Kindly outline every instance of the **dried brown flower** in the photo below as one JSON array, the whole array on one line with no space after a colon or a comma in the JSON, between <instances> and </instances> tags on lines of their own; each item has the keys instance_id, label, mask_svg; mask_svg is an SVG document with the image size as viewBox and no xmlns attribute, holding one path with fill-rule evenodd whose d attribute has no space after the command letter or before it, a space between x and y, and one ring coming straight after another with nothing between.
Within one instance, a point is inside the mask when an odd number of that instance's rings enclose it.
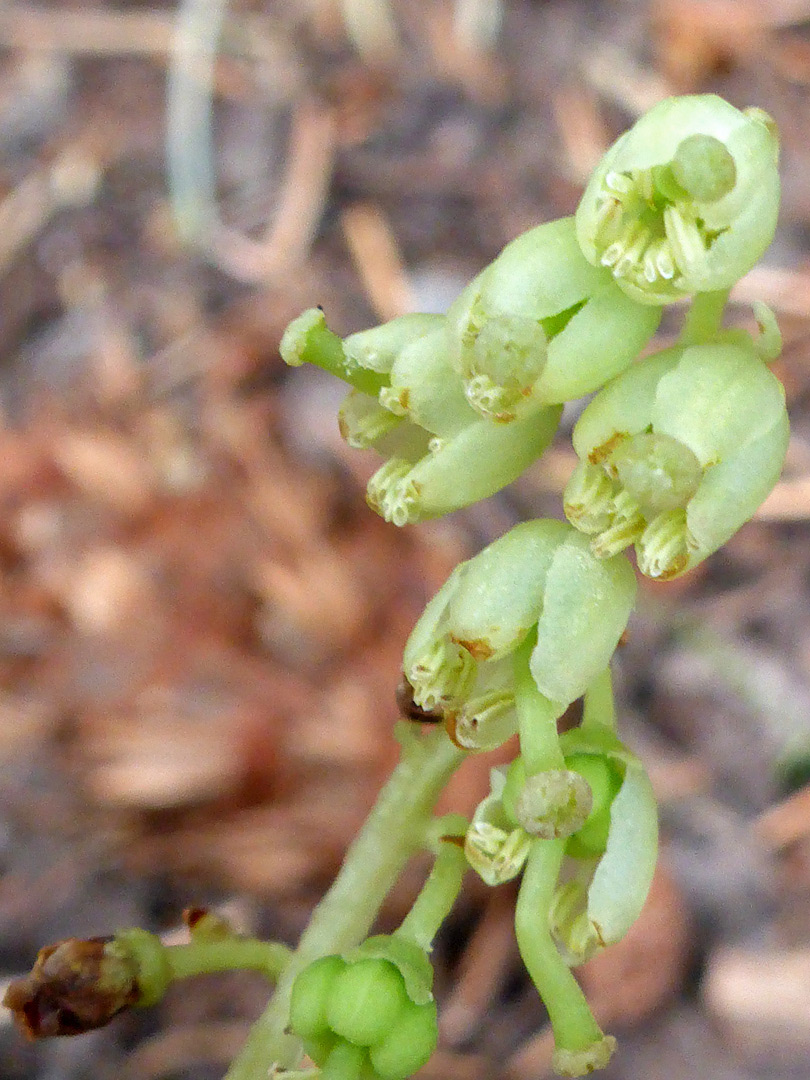
<instances>
[{"instance_id":1,"label":"dried brown flower","mask_svg":"<svg viewBox=\"0 0 810 1080\"><path fill-rule=\"evenodd\" d=\"M10 984L2 1002L12 1013L19 1028L29 1039L80 1034L105 1025L119 1012L137 1002L140 996L134 962L120 951L112 939L96 938L88 940L67 939L41 949L30 974Z\"/></svg>"}]
</instances>

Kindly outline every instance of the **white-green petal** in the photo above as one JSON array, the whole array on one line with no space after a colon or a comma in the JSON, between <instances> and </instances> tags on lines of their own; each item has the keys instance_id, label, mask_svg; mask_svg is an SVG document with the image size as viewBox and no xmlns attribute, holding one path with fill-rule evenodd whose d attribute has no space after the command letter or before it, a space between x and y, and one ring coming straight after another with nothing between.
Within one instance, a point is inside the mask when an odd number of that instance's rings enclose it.
<instances>
[{"instance_id":1,"label":"white-green petal","mask_svg":"<svg viewBox=\"0 0 810 1080\"><path fill-rule=\"evenodd\" d=\"M443 324L444 316L437 314L406 314L381 325L351 335L344 340L343 347L347 358L362 368L384 374L388 373L402 350Z\"/></svg>"},{"instance_id":2,"label":"white-green petal","mask_svg":"<svg viewBox=\"0 0 810 1080\"><path fill-rule=\"evenodd\" d=\"M583 694L588 686L607 665L625 628L635 602L636 580L631 566L623 555L604 560L597 559L591 551L588 537L571 529L567 540L557 548L547 573L543 601L543 609L538 622L537 641L530 660L531 673L541 693L553 701L567 704Z\"/></svg>"},{"instance_id":3,"label":"white-green petal","mask_svg":"<svg viewBox=\"0 0 810 1080\"><path fill-rule=\"evenodd\" d=\"M662 351L636 363L602 389L586 407L575 425L572 438L574 447L580 459L586 460L592 452L606 445L618 434L632 435L641 432L650 424L658 385L662 375L676 364L681 354L679 347Z\"/></svg>"},{"instance_id":4,"label":"white-green petal","mask_svg":"<svg viewBox=\"0 0 810 1080\"><path fill-rule=\"evenodd\" d=\"M587 904L587 917L602 944L607 945L620 941L639 916L649 891L657 860L658 830L656 801L648 776L639 762L635 761L627 765L625 779L611 806L610 825L605 853L598 862L588 893Z\"/></svg>"},{"instance_id":5,"label":"white-green petal","mask_svg":"<svg viewBox=\"0 0 810 1080\"><path fill-rule=\"evenodd\" d=\"M747 349L731 345L714 344L686 348L673 368L660 378L650 419L656 433L671 435L690 448L704 467L721 462L748 443L759 438L771 428L784 411L784 390L780 383L751 348Z\"/></svg>"},{"instance_id":6,"label":"white-green petal","mask_svg":"<svg viewBox=\"0 0 810 1080\"><path fill-rule=\"evenodd\" d=\"M449 363L447 336L443 320L438 326L401 350L390 371L390 386L381 391L381 399L390 409L392 400L411 421L437 436L448 439L479 418L467 402L461 381Z\"/></svg>"},{"instance_id":7,"label":"white-green petal","mask_svg":"<svg viewBox=\"0 0 810 1080\"><path fill-rule=\"evenodd\" d=\"M373 504L386 519L400 525L435 518L462 508L493 494L516 479L546 450L554 435L561 413L561 407L549 407L527 418L503 425L479 418L450 440L431 443L431 450L403 477L394 483L383 499ZM401 518L397 512L401 506L403 510Z\"/></svg>"},{"instance_id":8,"label":"white-green petal","mask_svg":"<svg viewBox=\"0 0 810 1080\"><path fill-rule=\"evenodd\" d=\"M707 470L700 486L687 507L686 523L688 537L693 548L689 563L689 569L724 544L756 511L779 479L788 445L790 433L787 413L783 410L770 429L719 464Z\"/></svg>"},{"instance_id":9,"label":"white-green petal","mask_svg":"<svg viewBox=\"0 0 810 1080\"><path fill-rule=\"evenodd\" d=\"M474 643L478 654L494 660L509 653L524 639L540 615L543 606L546 577L558 548L571 534L570 528L561 522L550 520L523 522L491 544L466 564L466 573L448 604L447 627L455 640Z\"/></svg>"},{"instance_id":10,"label":"white-green petal","mask_svg":"<svg viewBox=\"0 0 810 1080\"><path fill-rule=\"evenodd\" d=\"M556 403L573 400L598 388L627 368L655 333L661 318L661 309L654 307L641 307L626 296L612 282L608 282L574 315L562 331L549 342L546 366L535 388L535 393L539 400Z\"/></svg>"}]
</instances>

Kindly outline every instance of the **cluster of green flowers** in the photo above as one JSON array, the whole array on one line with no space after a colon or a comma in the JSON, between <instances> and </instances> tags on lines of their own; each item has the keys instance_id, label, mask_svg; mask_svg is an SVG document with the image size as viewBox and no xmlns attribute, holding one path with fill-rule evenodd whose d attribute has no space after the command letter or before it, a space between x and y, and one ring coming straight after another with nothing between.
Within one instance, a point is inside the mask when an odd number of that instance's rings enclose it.
<instances>
[{"instance_id":1,"label":"cluster of green flowers","mask_svg":"<svg viewBox=\"0 0 810 1080\"><path fill-rule=\"evenodd\" d=\"M318 1072L327 1080L403 1080L428 1060L438 1039L429 950L470 866L492 887L522 874L514 920L520 953L548 1011L555 1038L554 1066L560 1075L580 1076L608 1063L616 1041L601 1031L570 969L623 937L641 911L653 876L657 849L656 803L643 765L617 736L610 663L634 605L637 579L624 549L633 547L640 573L665 580L686 573L723 544L753 514L779 476L789 437L783 387L765 365L780 352L779 328L765 306L756 306L759 337L721 327L728 290L760 257L772 237L778 208L777 135L769 116L704 95L663 101L615 143L594 174L574 217L541 225L515 240L463 291L446 315L408 315L342 340L328 329L321 309L308 310L287 328L280 351L288 364L315 363L351 386L339 416L341 434L353 447L374 449L387 459L368 484L368 501L385 519L401 526L446 514L497 492L540 457L553 439L564 403L593 392L572 433L579 462L565 490L563 520L523 522L454 570L417 622L404 649L402 698L408 718L443 722L444 727L400 723L401 760L293 954L282 945L242 938L210 919L190 919L191 943L167 948L144 932L121 933L111 942L63 943L42 953L30 978L12 987L6 999L29 1034L70 1033L95 1027L130 1004L150 1004L173 979L204 971L248 966L279 982L274 997L229 1073L229 1080L251 1080L283 1072L292 1080ZM430 817L439 792L465 754L493 750L517 734L520 750L509 768L493 770L490 790L471 820ZM437 856L433 870L401 927L390 936L366 938L388 888L420 846ZM664 304L692 298L678 344L639 359L658 327ZM557 720L582 697L582 722L560 735Z\"/></svg>"},{"instance_id":2,"label":"cluster of green flowers","mask_svg":"<svg viewBox=\"0 0 810 1080\"><path fill-rule=\"evenodd\" d=\"M436 517L488 496L514 480L551 443L565 402L596 392L574 427L573 442L579 462L564 492L566 522L545 520L522 523L455 570L427 607L404 648L404 684L417 714L443 719L452 742L469 752L491 750L518 733L521 751L508 770L493 770L490 795L479 806L463 840L466 860L490 886L522 874L515 929L522 955L549 1012L556 1039L555 1067L561 1075L581 1075L606 1064L615 1042L599 1030L569 969L622 937L641 911L654 871L657 843L656 807L645 768L617 737L609 665L633 606L637 579L623 549L633 546L640 573L667 580L690 570L724 543L753 514L778 478L787 446L788 427L783 388L765 364L779 353L779 334L771 313L757 305L760 337L721 327L728 290L761 256L774 234L779 196L777 133L771 119L757 108L740 111L715 96L662 101L612 146L594 173L575 216L538 226L515 240L465 288L446 315L408 315L341 340L329 331L319 308L305 313L287 329L281 351L287 363L313 362L342 377L352 388L340 412L340 432L352 447L373 447L387 459L368 484L368 503L397 526ZM306 1016L294 1009L292 1023L315 1061L331 1076L334 1056L352 1054L368 1063L350 1072L399 1080L429 1052L433 1019L390 966L366 995L360 1034L344 1018L338 987L362 978L344 957L318 961L300 976L297 987L326 986ZM638 359L658 328L664 304L693 299L677 345ZM402 1021L373 1021L388 982L395 984ZM559 736L556 720L580 696L584 701L581 725Z\"/></svg>"}]
</instances>

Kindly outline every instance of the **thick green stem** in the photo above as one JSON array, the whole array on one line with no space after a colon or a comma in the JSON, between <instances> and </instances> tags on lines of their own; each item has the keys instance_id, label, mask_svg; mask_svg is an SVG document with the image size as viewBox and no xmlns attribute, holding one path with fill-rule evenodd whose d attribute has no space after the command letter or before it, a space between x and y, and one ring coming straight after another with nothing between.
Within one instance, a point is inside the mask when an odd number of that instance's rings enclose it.
<instances>
[{"instance_id":1,"label":"thick green stem","mask_svg":"<svg viewBox=\"0 0 810 1080\"><path fill-rule=\"evenodd\" d=\"M526 778L550 769L563 769L565 764L557 729L557 720L564 710L559 703L549 700L538 689L530 670L529 660L536 641L536 632L533 632L515 653L514 661L516 710L518 717L521 754L524 762Z\"/></svg>"},{"instance_id":2,"label":"thick green stem","mask_svg":"<svg viewBox=\"0 0 810 1080\"><path fill-rule=\"evenodd\" d=\"M410 911L397 931L397 935L408 938L425 951L429 950L436 934L453 906L461 887L463 877L468 865L463 849L450 841L445 841L437 857L430 875Z\"/></svg>"},{"instance_id":3,"label":"thick green stem","mask_svg":"<svg viewBox=\"0 0 810 1080\"><path fill-rule=\"evenodd\" d=\"M347 854L334 884L317 907L293 957L284 970L269 1006L253 1027L244 1048L232 1064L225 1080L264 1080L273 1064L293 1069L301 1057L300 1040L284 1032L288 1023L290 993L295 977L307 964L324 955L342 952L364 940L388 892L406 864L422 844L432 808L445 784L465 755L449 741L443 729L415 735L403 726L402 757Z\"/></svg>"},{"instance_id":4,"label":"thick green stem","mask_svg":"<svg viewBox=\"0 0 810 1080\"><path fill-rule=\"evenodd\" d=\"M679 340L679 345L688 346L711 342L721 332L724 309L728 300L730 289L716 291L697 294L694 298L686 315Z\"/></svg>"},{"instance_id":5,"label":"thick green stem","mask_svg":"<svg viewBox=\"0 0 810 1080\"><path fill-rule=\"evenodd\" d=\"M538 840L532 842L516 905L515 926L518 946L525 965L548 1011L558 1049L574 1052L584 1051L602 1038L602 1033L592 1014L582 991L556 947L549 931L549 913L565 849L565 840Z\"/></svg>"},{"instance_id":6,"label":"thick green stem","mask_svg":"<svg viewBox=\"0 0 810 1080\"><path fill-rule=\"evenodd\" d=\"M292 955L291 950L283 945L250 938L226 937L221 939L197 941L192 939L189 944L167 946L166 956L173 980L197 975L230 970L254 970L263 974L272 982L276 981Z\"/></svg>"},{"instance_id":7,"label":"thick green stem","mask_svg":"<svg viewBox=\"0 0 810 1080\"><path fill-rule=\"evenodd\" d=\"M616 715L612 684L611 670L609 666L593 681L584 695L583 718L580 726L582 731L592 731L596 729L605 729L615 733L616 723Z\"/></svg>"},{"instance_id":8,"label":"thick green stem","mask_svg":"<svg viewBox=\"0 0 810 1080\"><path fill-rule=\"evenodd\" d=\"M341 338L327 327L323 312L317 307L304 312L287 327L280 345L281 358L290 366L298 366L304 363L310 363L336 376L356 389L376 398L380 389L388 384L387 376L363 368L346 357Z\"/></svg>"}]
</instances>

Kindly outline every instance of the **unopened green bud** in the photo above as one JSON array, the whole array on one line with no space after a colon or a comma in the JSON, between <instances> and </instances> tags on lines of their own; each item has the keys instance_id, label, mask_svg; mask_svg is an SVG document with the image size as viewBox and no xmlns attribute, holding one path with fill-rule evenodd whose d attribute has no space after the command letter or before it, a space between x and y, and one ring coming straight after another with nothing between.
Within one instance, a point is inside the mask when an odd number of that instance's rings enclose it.
<instances>
[{"instance_id":1,"label":"unopened green bud","mask_svg":"<svg viewBox=\"0 0 810 1080\"><path fill-rule=\"evenodd\" d=\"M328 1025L337 1035L360 1046L371 1046L384 1040L397 1021L408 1000L402 976L393 965L385 961L367 959L346 965L332 983L327 1006Z\"/></svg>"},{"instance_id":2,"label":"unopened green bud","mask_svg":"<svg viewBox=\"0 0 810 1080\"><path fill-rule=\"evenodd\" d=\"M626 295L642 303L659 305L696 293L728 289L754 265L772 240L779 206L778 139L772 119L760 110L740 111L713 94L665 99L650 110L607 151L588 184L576 214L577 236L585 257L595 266L607 266Z\"/></svg>"},{"instance_id":3,"label":"unopened green bud","mask_svg":"<svg viewBox=\"0 0 810 1080\"><path fill-rule=\"evenodd\" d=\"M346 967L345 961L339 956L326 956L312 963L298 975L293 985L290 1009L290 1023L292 1030L302 1038L321 1039L329 1035L331 1030L327 1015L327 1004L336 978Z\"/></svg>"},{"instance_id":4,"label":"unopened green bud","mask_svg":"<svg viewBox=\"0 0 810 1080\"><path fill-rule=\"evenodd\" d=\"M629 303L606 271L592 267L582 256L575 237L573 218L546 223L515 239L468 287L448 311L448 331L452 361L463 380L468 401L479 413L503 423L536 410L543 405L562 403L592 391L625 368L653 336L661 314Z\"/></svg>"},{"instance_id":5,"label":"unopened green bud","mask_svg":"<svg viewBox=\"0 0 810 1080\"><path fill-rule=\"evenodd\" d=\"M404 1080L426 1064L435 1050L438 1038L437 1008L433 1001L420 1005L408 1002L397 1020L397 1024L385 1039L370 1049L370 1060L377 1074L384 1080Z\"/></svg>"},{"instance_id":6,"label":"unopened green bud","mask_svg":"<svg viewBox=\"0 0 810 1080\"><path fill-rule=\"evenodd\" d=\"M384 1080L403 1080L428 1059L437 1042L436 1009L431 990L433 973L425 951L408 938L395 934L372 937L342 956L329 956L319 959L300 972L293 984L290 1009L290 1029L303 1040L305 1049L326 1076L339 1080L345 1076L380 1077Z\"/></svg>"},{"instance_id":7,"label":"unopened green bud","mask_svg":"<svg viewBox=\"0 0 810 1080\"><path fill-rule=\"evenodd\" d=\"M567 486L564 499L566 516L577 529L592 536L591 550L600 558L608 558L634 543L640 571L649 576L668 580L692 568L727 541L740 526L751 517L777 481L787 448L789 434L783 387L758 356L750 340L735 341L668 349L633 366L602 390L585 409L574 430L574 446L581 461Z\"/></svg>"}]
</instances>

